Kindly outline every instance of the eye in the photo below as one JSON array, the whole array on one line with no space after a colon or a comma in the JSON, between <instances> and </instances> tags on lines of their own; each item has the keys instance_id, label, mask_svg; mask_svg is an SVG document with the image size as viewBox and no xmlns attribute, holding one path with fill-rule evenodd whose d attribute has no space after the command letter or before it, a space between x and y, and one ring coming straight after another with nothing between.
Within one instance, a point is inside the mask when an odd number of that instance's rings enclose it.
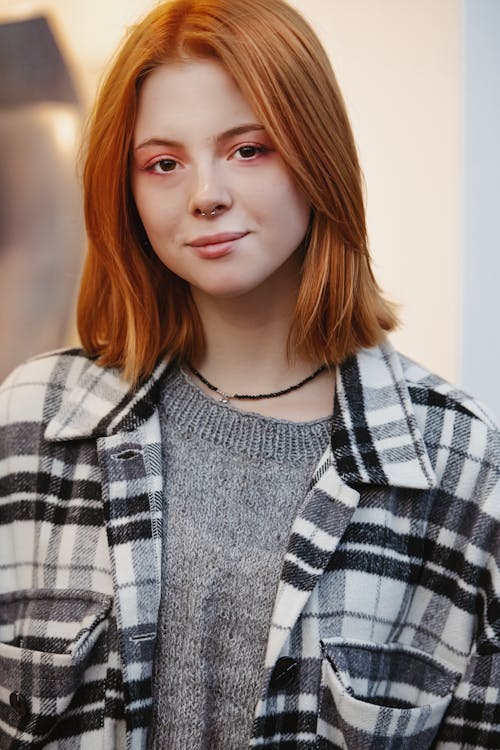
<instances>
[{"instance_id":1,"label":"eye","mask_svg":"<svg viewBox=\"0 0 500 750\"><path fill-rule=\"evenodd\" d=\"M174 171L177 165L177 162L171 159L160 159L149 165L147 169L152 172L158 174L162 174Z\"/></svg>"},{"instance_id":2,"label":"eye","mask_svg":"<svg viewBox=\"0 0 500 750\"><path fill-rule=\"evenodd\" d=\"M255 145L251 144L247 144L240 147L236 150L235 155L239 155L241 160L250 160L254 159L257 155L266 153L270 150L264 146Z\"/></svg>"}]
</instances>

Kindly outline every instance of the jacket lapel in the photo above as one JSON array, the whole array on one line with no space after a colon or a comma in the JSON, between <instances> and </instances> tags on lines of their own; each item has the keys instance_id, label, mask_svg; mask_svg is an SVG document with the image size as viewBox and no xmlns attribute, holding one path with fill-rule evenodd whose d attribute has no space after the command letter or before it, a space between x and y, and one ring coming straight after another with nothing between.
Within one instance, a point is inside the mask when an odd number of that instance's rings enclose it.
<instances>
[{"instance_id":1,"label":"jacket lapel","mask_svg":"<svg viewBox=\"0 0 500 750\"><path fill-rule=\"evenodd\" d=\"M361 351L338 368L331 444L323 456L314 475L311 488L294 522L286 553L274 608L265 661L267 669L273 666L319 578L323 574L347 527L359 500L358 486L363 484L428 489L435 485L435 476L414 413L398 356L389 344L379 347Z\"/></svg>"},{"instance_id":2,"label":"jacket lapel","mask_svg":"<svg viewBox=\"0 0 500 750\"><path fill-rule=\"evenodd\" d=\"M275 602L265 660L265 667L272 667L318 580L323 573L347 526L359 499L359 492L344 483L338 475L330 447L325 453L318 467L313 485L307 494L293 525L284 562Z\"/></svg>"},{"instance_id":3,"label":"jacket lapel","mask_svg":"<svg viewBox=\"0 0 500 750\"><path fill-rule=\"evenodd\" d=\"M128 728L142 734L149 726L152 703L151 688L153 657L161 589L161 560L163 488L161 433L157 406L166 366L163 362L142 387L135 391L113 370L105 370L82 358L78 358L72 366L58 411L49 423L44 437L52 442L91 438L96 440L109 551L112 567L115 613L118 626Z\"/></svg>"},{"instance_id":4,"label":"jacket lapel","mask_svg":"<svg viewBox=\"0 0 500 750\"><path fill-rule=\"evenodd\" d=\"M130 727L147 726L150 720L152 667L161 589L162 502L163 496L161 454L161 436L159 419L156 413L133 431L102 437L97 440L99 464L103 478L102 487L108 542L113 573L116 615L119 633L127 711L127 722Z\"/></svg>"}]
</instances>

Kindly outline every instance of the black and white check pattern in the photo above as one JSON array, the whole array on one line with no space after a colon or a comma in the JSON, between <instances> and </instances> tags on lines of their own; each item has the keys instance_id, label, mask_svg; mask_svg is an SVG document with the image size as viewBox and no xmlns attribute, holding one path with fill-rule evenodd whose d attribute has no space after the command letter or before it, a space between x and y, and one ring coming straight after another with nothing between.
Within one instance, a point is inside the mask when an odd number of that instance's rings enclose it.
<instances>
[{"instance_id":1,"label":"black and white check pattern","mask_svg":"<svg viewBox=\"0 0 500 750\"><path fill-rule=\"evenodd\" d=\"M278 750L339 750L500 748L500 716L499 433L478 403L385 346L362 351L339 367L331 444L320 461L294 523L283 564L263 670L262 694L256 710L251 747ZM163 474L158 402L167 365L161 362L149 380L133 393L115 371L102 369L76 349L36 358L14 371L0 391L0 750L42 747L54 750L144 749L151 712L151 679L161 574ZM271 677L279 659L286 656L296 663L295 681L277 690ZM21 694L26 711L19 711Z\"/></svg>"}]
</instances>

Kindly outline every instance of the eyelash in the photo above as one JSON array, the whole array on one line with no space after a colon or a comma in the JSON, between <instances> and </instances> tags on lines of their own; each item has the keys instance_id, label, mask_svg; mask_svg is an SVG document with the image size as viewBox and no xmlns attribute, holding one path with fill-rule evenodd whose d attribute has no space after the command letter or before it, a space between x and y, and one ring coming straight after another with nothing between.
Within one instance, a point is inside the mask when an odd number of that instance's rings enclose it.
<instances>
[{"instance_id":1,"label":"eyelash","mask_svg":"<svg viewBox=\"0 0 500 750\"><path fill-rule=\"evenodd\" d=\"M269 147L248 143L250 144L244 144L236 149L234 154L236 154L244 149L253 149L257 154L250 158L243 158L239 161L253 161L256 157L256 155L263 155L270 151ZM178 162L173 159L163 158L157 160L150 164L144 169L147 171L156 174L167 174L176 171L175 169L168 169L164 171L157 171L156 167L162 163L167 163L176 165Z\"/></svg>"},{"instance_id":2,"label":"eyelash","mask_svg":"<svg viewBox=\"0 0 500 750\"><path fill-rule=\"evenodd\" d=\"M248 143L250 144L245 144L236 149L235 154L242 150L250 148L254 150L261 155L269 152L270 149L266 146L254 144ZM241 159L244 161L250 161L253 159Z\"/></svg>"}]
</instances>

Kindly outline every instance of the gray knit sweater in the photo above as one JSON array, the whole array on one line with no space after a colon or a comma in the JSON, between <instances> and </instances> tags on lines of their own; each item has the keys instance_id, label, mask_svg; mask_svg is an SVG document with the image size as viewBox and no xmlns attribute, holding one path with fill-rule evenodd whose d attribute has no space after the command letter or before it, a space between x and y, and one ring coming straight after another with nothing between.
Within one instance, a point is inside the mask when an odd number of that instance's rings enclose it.
<instances>
[{"instance_id":1,"label":"gray knit sweater","mask_svg":"<svg viewBox=\"0 0 500 750\"><path fill-rule=\"evenodd\" d=\"M175 369L166 383L161 421L165 460L165 497L163 582L153 684L154 712L149 747L178 750L241 750L249 745L255 707L259 694L266 643L285 547L297 508L305 494L312 472L328 442L331 423L329 418L307 423L295 423L244 412L206 396L183 372Z\"/></svg>"}]
</instances>

